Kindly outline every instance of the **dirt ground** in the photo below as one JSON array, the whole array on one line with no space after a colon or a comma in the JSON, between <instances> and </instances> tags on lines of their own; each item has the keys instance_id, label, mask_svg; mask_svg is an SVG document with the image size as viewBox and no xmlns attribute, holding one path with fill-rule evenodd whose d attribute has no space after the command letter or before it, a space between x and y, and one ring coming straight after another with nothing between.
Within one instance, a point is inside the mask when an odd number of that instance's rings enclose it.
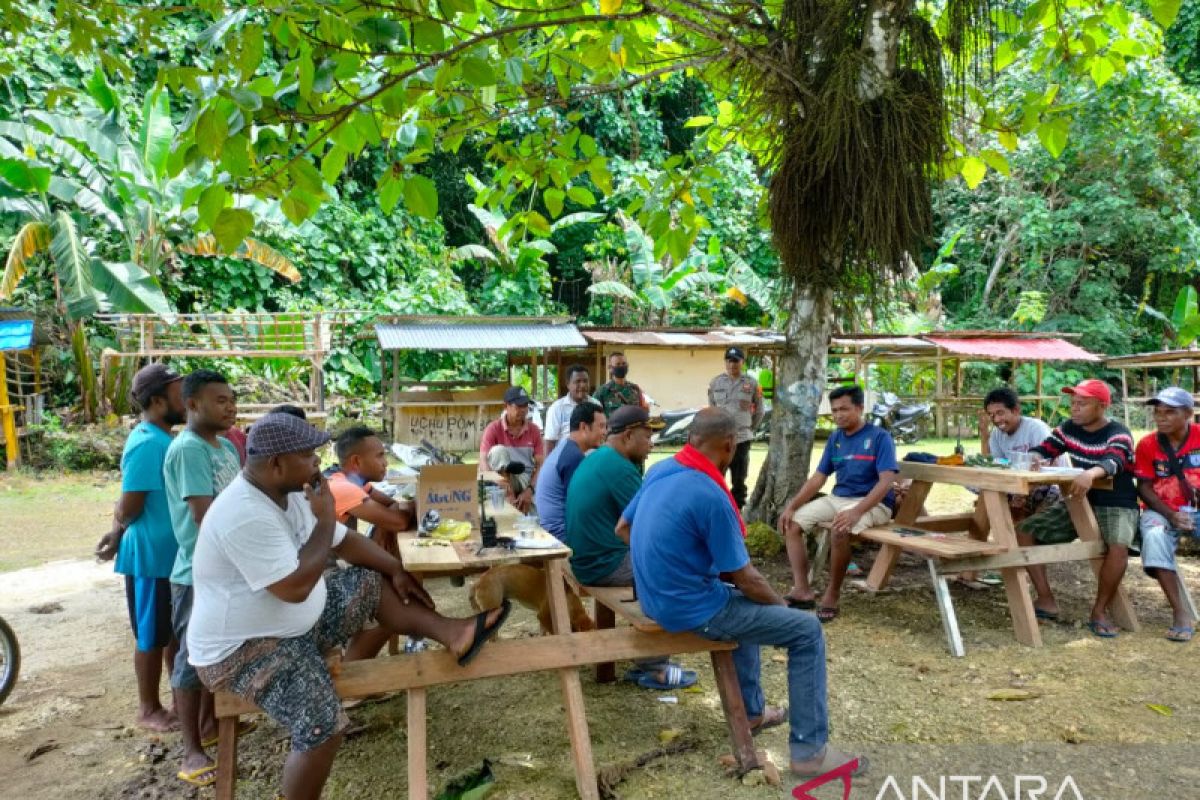
<instances>
[{"instance_id":1,"label":"dirt ground","mask_svg":"<svg viewBox=\"0 0 1200 800\"><path fill-rule=\"evenodd\" d=\"M1194 645L1174 645L1161 637L1170 620L1161 593L1133 561L1126 581L1144 629L1109 642L1095 639L1083 627L1094 584L1087 567L1067 564L1050 570L1066 622L1043 627L1044 647L1033 651L1014 642L1002 590L952 589L968 655L961 660L949 657L924 563L904 560L890 589L876 596L851 587L844 596L842 616L827 628L831 739L871 756L870 776L854 780L851 798L923 797L1018 798L1017 775L1046 781L1046 798L1067 798L1200 798L1200 717ZM35 479L28 476L0 477L0 614L18 631L24 656L21 680L0 715L0 796L25 800L76 797L117 798L211 797L211 791L182 790L174 778L179 736L155 737L130 728L134 706L129 638L121 585L108 566L87 559L118 490L115 477L97 474ZM717 760L729 747L707 658L687 656L681 660L702 676L697 690L657 694L625 684L597 685L585 670L584 690L597 767L624 776L615 791L621 798L766 798L790 796L793 781L778 789L725 777ZM429 692L430 779L435 789L490 760L497 778L493 799L574 797L574 783L557 679L549 673L440 688ZM350 711L359 729L339 754L326 796L332 798L404 797L406 782L405 700L399 696ZM287 745L281 729L266 721L242 742L239 798L272 798ZM771 701L786 701L786 672L782 652L764 651L764 687ZM469 614L465 590L438 581L430 587L445 613ZM787 726L764 733L758 742L778 764L786 765ZM505 629L504 637L537 635L533 613L520 608ZM662 746L667 740L684 750L626 770L631 760ZM930 498L934 510L949 510L967 503L966 495L942 491ZM783 556L761 566L781 590L788 585ZM1191 587L1200 576L1194 559L1181 565ZM837 785L812 791L818 800L843 796ZM914 777L937 792L928 796L913 786ZM950 445L923 443L921 449L940 451ZM863 550L857 560L867 567L873 554ZM671 693L677 704L658 701Z\"/></svg>"}]
</instances>

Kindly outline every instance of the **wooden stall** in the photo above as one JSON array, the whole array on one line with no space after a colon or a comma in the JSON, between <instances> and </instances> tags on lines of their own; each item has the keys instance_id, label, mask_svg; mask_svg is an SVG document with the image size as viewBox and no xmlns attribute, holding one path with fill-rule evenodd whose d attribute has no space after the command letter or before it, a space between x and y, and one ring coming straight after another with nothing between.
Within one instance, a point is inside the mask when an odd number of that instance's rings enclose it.
<instances>
[{"instance_id":1,"label":"wooden stall","mask_svg":"<svg viewBox=\"0 0 1200 800\"><path fill-rule=\"evenodd\" d=\"M930 364L935 366L935 384L932 392L918 395L898 393L902 398L933 402L938 436L946 436L950 415L967 413L973 420L984 399L983 395L963 394L963 366L968 363L987 362L1011 363L1014 372L1019 363L1030 362L1036 364L1036 386L1034 394L1024 394L1022 400L1037 403L1037 416L1043 416L1043 403L1056 404L1062 398L1054 386L1048 395L1043 384L1044 362L1077 361L1097 363L1101 358L1067 340L1079 338L1076 334L1055 334L976 330L937 331L910 336L856 333L832 337L830 359L853 358L857 382L866 389L870 390L869 369L870 364Z\"/></svg>"},{"instance_id":2,"label":"wooden stall","mask_svg":"<svg viewBox=\"0 0 1200 800\"><path fill-rule=\"evenodd\" d=\"M375 335L383 353L385 410L383 416L395 441L415 444L423 440L448 451L461 453L477 450L485 427L503 411L503 393L512 382L512 370L518 366L528 369L531 379L530 396L546 403L556 399L560 379L550 381L550 376L560 376L564 351L580 351L588 345L570 317L495 317L396 316L379 318L374 322ZM503 352L506 357L506 374L487 379L446 382L430 382L402 374L400 353L406 351L429 352Z\"/></svg>"},{"instance_id":3,"label":"wooden stall","mask_svg":"<svg viewBox=\"0 0 1200 800\"><path fill-rule=\"evenodd\" d=\"M1200 349L1178 349L1110 357L1103 362L1107 368L1119 370L1121 374L1122 398L1125 426L1131 427L1131 407L1142 406L1164 385L1179 385L1190 389L1194 398L1200 400ZM1129 370L1141 371L1140 394L1130 394ZM1151 370L1164 370L1172 372L1172 376L1161 383L1150 374ZM1152 415L1148 414L1138 421L1139 427L1153 428Z\"/></svg>"},{"instance_id":4,"label":"wooden stall","mask_svg":"<svg viewBox=\"0 0 1200 800\"><path fill-rule=\"evenodd\" d=\"M326 414L323 366L332 349L348 343L363 312L339 311L335 312L243 312L212 314L175 314L161 317L153 314L98 314L96 320L115 329L119 349L105 351L101 360L128 359L156 361L166 358L249 359L284 359L293 360L309 366L307 398L292 401L307 411L314 424L323 425ZM252 422L273 404L239 403L239 421Z\"/></svg>"}]
</instances>

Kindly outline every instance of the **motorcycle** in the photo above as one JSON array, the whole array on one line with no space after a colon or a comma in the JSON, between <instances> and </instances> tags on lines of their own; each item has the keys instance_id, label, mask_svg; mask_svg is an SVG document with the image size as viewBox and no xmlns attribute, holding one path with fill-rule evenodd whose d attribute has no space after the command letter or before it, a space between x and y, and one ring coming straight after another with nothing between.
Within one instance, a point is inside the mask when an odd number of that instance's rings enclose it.
<instances>
[{"instance_id":1,"label":"motorcycle","mask_svg":"<svg viewBox=\"0 0 1200 800\"><path fill-rule=\"evenodd\" d=\"M925 433L926 421L932 417L932 405L928 403L912 402L903 402L893 393L883 392L872 407L869 420L874 424L889 431L896 440L906 444L913 444L920 440Z\"/></svg>"},{"instance_id":2,"label":"motorcycle","mask_svg":"<svg viewBox=\"0 0 1200 800\"><path fill-rule=\"evenodd\" d=\"M664 428L652 439L655 445L661 444L682 445L687 443L688 439L690 426L699 410L695 408L684 409L662 412L660 419L664 422Z\"/></svg>"},{"instance_id":3,"label":"motorcycle","mask_svg":"<svg viewBox=\"0 0 1200 800\"><path fill-rule=\"evenodd\" d=\"M15 684L18 676L20 664L20 652L16 636L9 625L0 617L0 706L6 700Z\"/></svg>"}]
</instances>

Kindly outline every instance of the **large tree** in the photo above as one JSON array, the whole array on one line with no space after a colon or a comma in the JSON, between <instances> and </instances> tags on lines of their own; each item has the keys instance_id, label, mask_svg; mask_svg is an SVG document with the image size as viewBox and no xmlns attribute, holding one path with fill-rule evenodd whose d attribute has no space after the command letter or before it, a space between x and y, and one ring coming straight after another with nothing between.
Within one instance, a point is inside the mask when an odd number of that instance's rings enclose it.
<instances>
[{"instance_id":1,"label":"large tree","mask_svg":"<svg viewBox=\"0 0 1200 800\"><path fill-rule=\"evenodd\" d=\"M995 107L976 79L1020 49L1033 49L1039 69L1084 72L1100 84L1146 50L1134 34L1142 22L1119 3L1096 0L1035 0L1015 13L983 0L951 0L942 6L918 5L908 0L396 0L278 0L258 4L201 4L212 18L188 63L162 69L163 82L191 103L169 165L177 171L215 164L218 182L198 200L198 225L232 250L252 228L254 215L234 198L251 194L280 199L286 215L298 223L318 209L349 162L370 147L386 147L392 160L377 178L378 199L386 211L402 201L416 214L436 215L438 194L421 166L437 151L454 151L469 138L483 145L495 169L476 204L505 210L509 232L543 238L557 215L594 206L613 183L606 161L574 110L582 101L682 72L703 80L717 101L718 114L690 121L700 130L691 153L663 165L665 178L625 208L655 240L656 256L684 260L706 223L694 204L720 176L711 164L712 154L735 144L753 153L769 181L766 214L782 259L787 345L777 379L777 403L769 462L751 503L751 515L770 519L807 472L829 338L838 312L865 306L886 295L931 228L929 185L949 167L974 184L1006 162L1000 148L960 151L967 129L990 128L1001 147L1015 147L1019 134L1033 134L1056 156L1067 136L1070 110L1056 105L1053 91ZM134 21L113 19L115 4L94 13L72 2L57 7L64 25L83 18L79 40L103 49L96 25L121 26L127 35L153 48L156 8ZM1164 25L1178 11L1178 0L1152 0L1149 7Z\"/></svg>"}]
</instances>

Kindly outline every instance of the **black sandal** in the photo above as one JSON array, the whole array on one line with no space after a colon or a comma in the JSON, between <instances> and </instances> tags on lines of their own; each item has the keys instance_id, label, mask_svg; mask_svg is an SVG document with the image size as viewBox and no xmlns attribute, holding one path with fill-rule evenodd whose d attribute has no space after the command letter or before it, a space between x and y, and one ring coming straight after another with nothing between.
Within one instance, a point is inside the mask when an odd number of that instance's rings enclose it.
<instances>
[{"instance_id":1,"label":"black sandal","mask_svg":"<svg viewBox=\"0 0 1200 800\"><path fill-rule=\"evenodd\" d=\"M812 610L816 608L816 603L815 598L811 599L800 599L788 596L784 598L787 606L794 609L807 610Z\"/></svg>"}]
</instances>

